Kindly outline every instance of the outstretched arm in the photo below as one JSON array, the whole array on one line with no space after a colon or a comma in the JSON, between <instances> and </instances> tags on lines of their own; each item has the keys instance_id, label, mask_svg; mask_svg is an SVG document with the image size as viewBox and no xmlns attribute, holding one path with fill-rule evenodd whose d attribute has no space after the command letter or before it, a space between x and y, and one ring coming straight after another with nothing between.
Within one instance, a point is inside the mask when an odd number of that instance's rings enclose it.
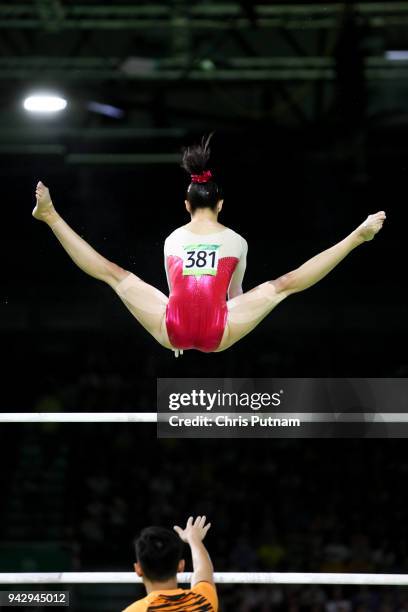
<instances>
[{"instance_id":1,"label":"outstretched arm","mask_svg":"<svg viewBox=\"0 0 408 612\"><path fill-rule=\"evenodd\" d=\"M365 222L343 240L332 247L320 253L309 260L298 268L279 278L274 281L272 281L277 291L287 295L304 290L315 284L323 278L335 267L355 248L365 242L373 239L382 227L386 216L384 210L373 215L369 215Z\"/></svg>"},{"instance_id":2,"label":"outstretched arm","mask_svg":"<svg viewBox=\"0 0 408 612\"><path fill-rule=\"evenodd\" d=\"M199 516L194 520L190 516L184 529L178 526L173 527L180 537L180 538L190 546L192 556L193 568L193 573L191 583L192 587L200 582L207 582L214 585L213 570L213 566L209 555L203 541L211 525L210 523L206 523L206 516Z\"/></svg>"},{"instance_id":3,"label":"outstretched arm","mask_svg":"<svg viewBox=\"0 0 408 612\"><path fill-rule=\"evenodd\" d=\"M42 182L38 182L36 189L36 205L32 213L35 218L44 222L48 225L70 257L78 267L86 273L95 278L103 281L114 287L124 278L130 273L105 258L96 251L77 234L69 226L60 216L55 209L48 189Z\"/></svg>"}]
</instances>

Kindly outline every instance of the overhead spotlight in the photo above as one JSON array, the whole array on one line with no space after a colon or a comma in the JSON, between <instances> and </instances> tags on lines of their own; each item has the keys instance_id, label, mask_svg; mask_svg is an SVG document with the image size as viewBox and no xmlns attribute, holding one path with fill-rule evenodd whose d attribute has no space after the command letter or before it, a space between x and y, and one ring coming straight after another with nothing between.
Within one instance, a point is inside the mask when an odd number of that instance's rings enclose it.
<instances>
[{"instance_id":1,"label":"overhead spotlight","mask_svg":"<svg viewBox=\"0 0 408 612\"><path fill-rule=\"evenodd\" d=\"M52 113L60 111L66 108L67 104L67 100L57 95L51 94L35 94L30 96L25 99L23 105L25 109L30 112L47 113Z\"/></svg>"}]
</instances>

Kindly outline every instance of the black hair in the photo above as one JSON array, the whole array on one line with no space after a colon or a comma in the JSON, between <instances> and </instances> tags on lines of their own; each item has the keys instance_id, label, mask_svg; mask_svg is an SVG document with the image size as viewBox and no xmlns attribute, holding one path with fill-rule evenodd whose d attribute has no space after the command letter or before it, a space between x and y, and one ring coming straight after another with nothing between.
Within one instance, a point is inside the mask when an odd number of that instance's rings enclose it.
<instances>
[{"instance_id":1,"label":"black hair","mask_svg":"<svg viewBox=\"0 0 408 612\"><path fill-rule=\"evenodd\" d=\"M187 190L186 198L189 203L193 212L198 208L208 208L215 209L218 202L222 197L222 191L212 177L209 181L202 183L191 182ZM181 166L190 174L200 174L207 170L211 151L209 145L213 132L207 138L203 136L200 144L192 145L183 149L183 154Z\"/></svg>"},{"instance_id":2,"label":"black hair","mask_svg":"<svg viewBox=\"0 0 408 612\"><path fill-rule=\"evenodd\" d=\"M163 581L176 577L178 565L183 556L183 543L179 536L172 530L156 526L151 526L142 530L135 543L136 553L136 557L142 568L144 574L150 581Z\"/></svg>"}]
</instances>

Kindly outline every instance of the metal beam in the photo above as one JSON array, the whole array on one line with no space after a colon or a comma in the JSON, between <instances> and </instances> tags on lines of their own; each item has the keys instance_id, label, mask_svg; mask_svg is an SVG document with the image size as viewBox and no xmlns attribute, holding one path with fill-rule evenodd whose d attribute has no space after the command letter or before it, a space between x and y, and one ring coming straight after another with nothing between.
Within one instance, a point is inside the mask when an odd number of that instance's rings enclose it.
<instances>
[{"instance_id":1,"label":"metal beam","mask_svg":"<svg viewBox=\"0 0 408 612\"><path fill-rule=\"evenodd\" d=\"M26 125L24 128L3 126L0 127L1 138L3 142L9 140L25 142L34 140L36 142L40 140L50 143L51 147L54 140L58 141L62 138L70 138L76 143L80 141L84 142L96 140L118 140L122 141L129 140L158 138L159 139L181 139L186 135L187 130L183 128L141 128L129 126L123 127L109 127L105 126L101 127L93 127L79 128L68 126L64 123L50 127Z\"/></svg>"},{"instance_id":2,"label":"metal beam","mask_svg":"<svg viewBox=\"0 0 408 612\"><path fill-rule=\"evenodd\" d=\"M156 30L170 30L175 27L169 20L151 19L90 19L64 19L59 24L59 30L126 30L130 31L151 29ZM282 28L300 30L333 29L339 24L337 18L292 19L288 17L278 17L274 18L257 20L257 24L260 29L273 29ZM357 24L366 24L373 28L382 28L386 26L406 26L408 22L408 15L397 16L367 16L367 18L356 17ZM0 29L41 29L42 25L41 20L33 18L25 19L8 19L0 18ZM232 27L224 19L220 20L212 19L189 19L189 28L196 30L227 30ZM252 28L246 19L239 18L234 21L234 29L247 29Z\"/></svg>"},{"instance_id":3,"label":"metal beam","mask_svg":"<svg viewBox=\"0 0 408 612\"><path fill-rule=\"evenodd\" d=\"M159 71L152 73L146 73L142 75L126 75L116 70L102 70L98 71L73 69L64 74L60 71L49 69L36 73L30 68L17 68L10 70L0 68L0 80L26 80L31 83L36 79L59 79L64 82L83 81L120 80L124 79L155 82L170 82L175 81L180 82L181 76L185 81L204 82L233 82L252 81L256 82L273 81L301 81L332 80L336 77L332 69L284 69L276 70L272 69L256 70L226 70L218 69L207 72L196 70L189 71L183 78L179 71L172 70ZM392 76L388 70L376 71L375 79L398 78L408 78L408 68Z\"/></svg>"},{"instance_id":4,"label":"metal beam","mask_svg":"<svg viewBox=\"0 0 408 612\"><path fill-rule=\"evenodd\" d=\"M172 3L152 3L124 5L114 2L110 4L106 2L98 5L75 4L70 6L63 6L67 16L80 17L156 17L170 16L172 11ZM338 2L336 3L276 4L253 3L253 7L259 17L280 16L284 15L309 17L313 15L328 16L336 16L343 11L346 3ZM187 7L187 14L193 17L242 17L242 6L240 2L218 3L205 2L200 4ZM383 14L387 15L394 14L408 14L407 2L358 2L354 4L355 10L364 15ZM35 4L14 2L12 3L0 3L0 15L15 16L35 15L37 11ZM36 0L35 2L52 3L56 2L60 4L59 0Z\"/></svg>"},{"instance_id":5,"label":"metal beam","mask_svg":"<svg viewBox=\"0 0 408 612\"><path fill-rule=\"evenodd\" d=\"M14 80L27 79L30 83L36 80L57 79L63 82L88 80L94 82L106 79L123 80L135 80L155 82L167 82L183 80L199 82L218 81L230 82L249 81L313 81L320 80L331 81L336 78L335 61L328 57L308 57L234 58L226 59L222 68L200 69L196 67L190 70L188 63L176 59L152 60L150 68L147 64L141 72L121 69L122 58L100 58L90 57L76 58L64 57L54 58L43 56L39 57L0 57L0 80ZM365 61L365 75L368 80L408 79L408 61L397 62L381 57L368 57Z\"/></svg>"},{"instance_id":6,"label":"metal beam","mask_svg":"<svg viewBox=\"0 0 408 612\"><path fill-rule=\"evenodd\" d=\"M111 4L62 6L58 0L36 0L36 4L0 4L0 28L27 29L57 27L62 30L83 29L123 30L146 29L179 29L179 21L174 19L173 3L164 4L124 5ZM344 10L345 3L330 4L274 5L256 4L257 28L316 29L325 28L336 28L340 17ZM243 14L241 4L232 2L220 4L203 3L199 5L181 7L177 18L188 20L189 28L204 30L224 30L231 27L231 19L235 29L246 29L254 27L252 21ZM408 4L404 2L355 3L357 21L361 20L374 28L396 25L402 26L408 24Z\"/></svg>"}]
</instances>

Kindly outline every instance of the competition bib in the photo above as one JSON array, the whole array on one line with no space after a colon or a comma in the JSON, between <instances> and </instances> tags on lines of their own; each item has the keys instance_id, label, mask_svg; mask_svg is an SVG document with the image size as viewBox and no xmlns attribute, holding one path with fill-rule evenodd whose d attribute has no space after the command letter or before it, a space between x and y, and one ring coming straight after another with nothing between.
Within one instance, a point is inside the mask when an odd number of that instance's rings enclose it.
<instances>
[{"instance_id":1,"label":"competition bib","mask_svg":"<svg viewBox=\"0 0 408 612\"><path fill-rule=\"evenodd\" d=\"M184 246L183 263L183 275L192 275L196 276L207 275L211 275L215 276L217 272L219 255L218 248L219 250L220 245L208 244L192 244Z\"/></svg>"}]
</instances>

